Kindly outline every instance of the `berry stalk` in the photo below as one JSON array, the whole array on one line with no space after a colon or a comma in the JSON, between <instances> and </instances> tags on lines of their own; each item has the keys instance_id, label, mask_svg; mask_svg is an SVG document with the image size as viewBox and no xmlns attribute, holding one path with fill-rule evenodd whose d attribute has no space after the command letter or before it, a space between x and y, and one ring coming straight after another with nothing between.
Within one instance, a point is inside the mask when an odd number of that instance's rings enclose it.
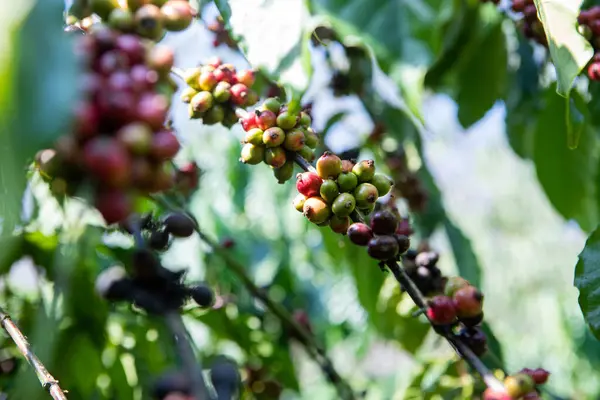
<instances>
[{"instance_id":1,"label":"berry stalk","mask_svg":"<svg viewBox=\"0 0 600 400\"><path fill-rule=\"evenodd\" d=\"M4 309L0 308L0 323L9 336L17 346L20 352L26 359L33 368L41 385L50 395L55 400L67 400L65 393L60 387L58 382L48 371L43 364L33 352L26 338Z\"/></svg>"}]
</instances>

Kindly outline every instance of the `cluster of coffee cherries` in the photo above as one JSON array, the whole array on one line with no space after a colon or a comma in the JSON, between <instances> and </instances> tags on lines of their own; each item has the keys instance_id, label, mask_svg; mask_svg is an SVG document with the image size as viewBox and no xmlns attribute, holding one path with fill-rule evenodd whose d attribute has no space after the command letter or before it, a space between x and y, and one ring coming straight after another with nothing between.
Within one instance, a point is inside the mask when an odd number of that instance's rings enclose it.
<instances>
[{"instance_id":1,"label":"cluster of coffee cherries","mask_svg":"<svg viewBox=\"0 0 600 400\"><path fill-rule=\"evenodd\" d=\"M429 249L422 249L421 251L417 250L408 250L402 257L402 264L405 271L415 285L424 296L431 297L444 292L444 288L447 278L442 275L441 270L436 266L439 259L439 254Z\"/></svg>"},{"instance_id":2,"label":"cluster of coffee cherries","mask_svg":"<svg viewBox=\"0 0 600 400\"><path fill-rule=\"evenodd\" d=\"M69 10L69 14L77 20L83 20L90 17L93 13L97 15L110 27L125 33L135 34L154 41L160 40L167 31L181 31L189 27L197 13L192 7L187 0L129 0L123 3L116 0L75 0ZM86 24L81 24L83 28Z\"/></svg>"},{"instance_id":3,"label":"cluster of coffee cherries","mask_svg":"<svg viewBox=\"0 0 600 400\"><path fill-rule=\"evenodd\" d=\"M224 23L223 18L219 15L214 21L207 25L207 29L212 32L215 36L213 43L213 47L217 47L222 44L224 44L233 49L235 49L237 46L236 42L232 39L227 30Z\"/></svg>"},{"instance_id":4,"label":"cluster of coffee cherries","mask_svg":"<svg viewBox=\"0 0 600 400\"><path fill-rule=\"evenodd\" d=\"M89 70L82 83L85 96L76 109L75 124L71 132L59 138L53 149L42 150L36 157L36 164L42 177L50 183L51 190L57 195L74 195L81 188L90 188L96 206L108 225L122 220L130 214L132 207L132 196L168 190L175 184L176 172L171 161L179 150L180 145L173 131L164 127L170 103L170 97L174 91L173 82L169 80L169 72L173 64L173 52L165 47L144 42L138 36L120 33L106 27L99 27L92 32L79 37L79 47L86 59Z\"/></svg>"},{"instance_id":5,"label":"cluster of coffee cherries","mask_svg":"<svg viewBox=\"0 0 600 400\"><path fill-rule=\"evenodd\" d=\"M539 19L537 13L537 9L534 3L534 0L513 0L511 6L512 10L516 13L522 14L522 19L519 23L520 28L523 32L524 36L535 41L544 46L548 44L542 23Z\"/></svg>"},{"instance_id":6,"label":"cluster of coffee cherries","mask_svg":"<svg viewBox=\"0 0 600 400\"><path fill-rule=\"evenodd\" d=\"M241 379L236 363L232 360L226 357L220 356L211 365L209 377L213 388L217 395L217 398L225 400L234 399L238 391L240 385ZM187 375L181 371L169 371L160 376L154 383L152 390L153 399L160 400L201 400L193 397L192 385Z\"/></svg>"},{"instance_id":7,"label":"cluster of coffee cherries","mask_svg":"<svg viewBox=\"0 0 600 400\"><path fill-rule=\"evenodd\" d=\"M369 215L373 210L377 199L390 191L392 183L389 178L381 174L376 174L373 160L364 160L357 163L347 160L342 161L338 156L326 151L316 162L316 172L305 172L297 175L296 187L299 193L293 203L295 208L302 213L310 221L320 226L328 226L336 233L346 234L352 222L352 216L357 210Z\"/></svg>"},{"instance_id":8,"label":"cluster of coffee cherries","mask_svg":"<svg viewBox=\"0 0 600 400\"><path fill-rule=\"evenodd\" d=\"M212 306L214 299L214 295L211 289L205 285L201 284L189 287L183 284L185 270L177 271L172 271L163 267L158 256L153 250L165 250L168 246L171 238L182 238L191 236L195 230L196 224L191 218L182 213L171 213L158 221L150 215L142 217L133 215L119 225L122 230L133 235L140 234L145 241L134 249L129 274L126 269L120 266L111 267L101 273L97 279L96 286L98 293L108 300L115 302L129 302L153 314L158 314L177 309L189 298L193 299L200 307L207 308Z\"/></svg>"},{"instance_id":9,"label":"cluster of coffee cherries","mask_svg":"<svg viewBox=\"0 0 600 400\"><path fill-rule=\"evenodd\" d=\"M591 42L595 50L594 56L588 67L587 72L588 76L591 80L598 81L600 80L600 6L594 6L586 10L581 10L581 11L578 17L579 28L579 32Z\"/></svg>"},{"instance_id":10,"label":"cluster of coffee cherries","mask_svg":"<svg viewBox=\"0 0 600 400\"><path fill-rule=\"evenodd\" d=\"M235 112L238 107L246 107L254 105L258 100L258 94L251 88L255 81L255 76L253 70L245 70L237 71L232 64L222 63L219 58L214 58L204 65L194 68L185 71L184 78L188 86L181 94L181 100L189 105L189 115L191 119L201 119L204 124L210 125L221 123L227 127L233 126L239 119Z\"/></svg>"},{"instance_id":11,"label":"cluster of coffee cherries","mask_svg":"<svg viewBox=\"0 0 600 400\"><path fill-rule=\"evenodd\" d=\"M396 261L400 255L406 252L410 246L410 239L406 233L400 225L400 219L398 215L390 210L385 209L375 212L370 219L370 226L361 222L356 222L349 226L347 230L347 234L350 241L359 246L367 246L368 253L372 258L382 261Z\"/></svg>"},{"instance_id":12,"label":"cluster of coffee cherries","mask_svg":"<svg viewBox=\"0 0 600 400\"><path fill-rule=\"evenodd\" d=\"M319 139L317 133L310 127L311 119L307 112L292 113L275 98L268 98L261 106L241 119L242 126L246 133L243 141L244 145L241 151L240 161L247 164L254 165L263 162L272 167L279 183L283 183L292 178L296 153L309 162L313 161L315 157L313 149L318 145Z\"/></svg>"},{"instance_id":13,"label":"cluster of coffee cherries","mask_svg":"<svg viewBox=\"0 0 600 400\"><path fill-rule=\"evenodd\" d=\"M484 393L483 400L515 400L519 399L526 400L541 400L542 398L537 388L538 385L545 384L549 377L550 373L544 369L540 368L534 369L525 368L515 374L507 376L504 381L505 392L501 392L495 391L491 389L487 389Z\"/></svg>"}]
</instances>

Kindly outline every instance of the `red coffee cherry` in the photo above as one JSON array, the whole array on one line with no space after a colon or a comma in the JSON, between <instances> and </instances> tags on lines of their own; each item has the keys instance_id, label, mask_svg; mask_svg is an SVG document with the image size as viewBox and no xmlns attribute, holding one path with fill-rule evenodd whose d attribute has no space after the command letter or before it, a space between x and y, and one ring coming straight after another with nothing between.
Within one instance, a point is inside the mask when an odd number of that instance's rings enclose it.
<instances>
[{"instance_id":1,"label":"red coffee cherry","mask_svg":"<svg viewBox=\"0 0 600 400\"><path fill-rule=\"evenodd\" d=\"M307 197L319 196L320 192L320 188L323 182L323 180L316 174L312 172L305 172L297 175L296 187L299 193L303 194Z\"/></svg>"},{"instance_id":2,"label":"red coffee cherry","mask_svg":"<svg viewBox=\"0 0 600 400\"><path fill-rule=\"evenodd\" d=\"M454 323L456 320L456 311L453 300L449 297L439 295L441 296L436 296L430 300L428 304L427 315L431 322L436 325L446 325Z\"/></svg>"},{"instance_id":3,"label":"red coffee cherry","mask_svg":"<svg viewBox=\"0 0 600 400\"><path fill-rule=\"evenodd\" d=\"M347 235L352 243L361 246L367 246L369 242L373 237L373 233L370 227L363 223L354 223L347 229Z\"/></svg>"},{"instance_id":4,"label":"red coffee cherry","mask_svg":"<svg viewBox=\"0 0 600 400\"><path fill-rule=\"evenodd\" d=\"M479 290L472 286L466 286L454 292L453 300L458 317L474 317L482 313L483 299L483 294Z\"/></svg>"}]
</instances>

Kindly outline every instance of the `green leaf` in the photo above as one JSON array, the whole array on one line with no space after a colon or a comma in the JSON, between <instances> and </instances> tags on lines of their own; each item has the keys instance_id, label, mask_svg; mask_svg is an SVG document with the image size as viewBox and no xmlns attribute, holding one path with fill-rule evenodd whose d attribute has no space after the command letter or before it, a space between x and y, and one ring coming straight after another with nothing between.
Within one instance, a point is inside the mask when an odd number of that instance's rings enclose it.
<instances>
[{"instance_id":1,"label":"green leaf","mask_svg":"<svg viewBox=\"0 0 600 400\"><path fill-rule=\"evenodd\" d=\"M591 330L598 339L600 339L600 230L598 226L588 238L583 250L579 255L575 270L574 285L579 289L579 304L585 319Z\"/></svg>"},{"instance_id":2,"label":"green leaf","mask_svg":"<svg viewBox=\"0 0 600 400\"><path fill-rule=\"evenodd\" d=\"M481 270L476 256L474 253L470 240L466 237L464 235L460 229L454 225L452 221L446 216L444 223L445 228L449 239L460 276L468 280L473 285L477 287L481 286Z\"/></svg>"},{"instance_id":3,"label":"green leaf","mask_svg":"<svg viewBox=\"0 0 600 400\"><path fill-rule=\"evenodd\" d=\"M567 219L575 219L585 231L589 231L593 229L598 219L598 214L596 204L596 186L598 158L597 154L598 140L588 124L581 128L580 146L576 149L569 149L567 145L566 131L567 111L564 98L559 97L551 86L546 92L544 98L545 102L543 109L538 118L535 130L533 159L535 164L537 176L548 198L557 211ZM573 93L573 100L580 105L583 101L577 93ZM584 110L586 106L579 106L578 110ZM586 123L589 115L584 115Z\"/></svg>"},{"instance_id":4,"label":"green leaf","mask_svg":"<svg viewBox=\"0 0 600 400\"><path fill-rule=\"evenodd\" d=\"M458 91L456 100L459 106L458 117L461 124L466 128L479 121L495 103L503 97L508 76L507 67L507 57L506 40L500 23L497 22L485 32L479 43L469 52L468 56L460 66L457 83Z\"/></svg>"},{"instance_id":5,"label":"green leaf","mask_svg":"<svg viewBox=\"0 0 600 400\"><path fill-rule=\"evenodd\" d=\"M593 51L591 44L577 30L577 18L582 0L534 0L540 18L543 24L550 50L550 54L556 69L558 78L557 93L567 98L576 77L592 57Z\"/></svg>"}]
</instances>

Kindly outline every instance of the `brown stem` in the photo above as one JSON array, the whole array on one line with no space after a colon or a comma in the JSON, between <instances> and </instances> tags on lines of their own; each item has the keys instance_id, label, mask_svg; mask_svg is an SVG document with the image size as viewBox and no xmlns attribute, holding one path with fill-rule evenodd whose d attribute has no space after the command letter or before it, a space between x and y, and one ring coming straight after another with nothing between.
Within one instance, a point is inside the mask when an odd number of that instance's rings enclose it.
<instances>
[{"instance_id":1,"label":"brown stem","mask_svg":"<svg viewBox=\"0 0 600 400\"><path fill-rule=\"evenodd\" d=\"M295 157L294 162L299 166L305 171L308 172L316 173L316 169L305 159L299 154L295 152Z\"/></svg>"},{"instance_id":2,"label":"brown stem","mask_svg":"<svg viewBox=\"0 0 600 400\"><path fill-rule=\"evenodd\" d=\"M66 395L60 387L57 380L50 374L43 364L32 351L31 347L26 338L2 307L0 307L0 323L9 336L17 346L20 352L26 359L33 368L42 386L50 395L54 400L67 400Z\"/></svg>"}]
</instances>

